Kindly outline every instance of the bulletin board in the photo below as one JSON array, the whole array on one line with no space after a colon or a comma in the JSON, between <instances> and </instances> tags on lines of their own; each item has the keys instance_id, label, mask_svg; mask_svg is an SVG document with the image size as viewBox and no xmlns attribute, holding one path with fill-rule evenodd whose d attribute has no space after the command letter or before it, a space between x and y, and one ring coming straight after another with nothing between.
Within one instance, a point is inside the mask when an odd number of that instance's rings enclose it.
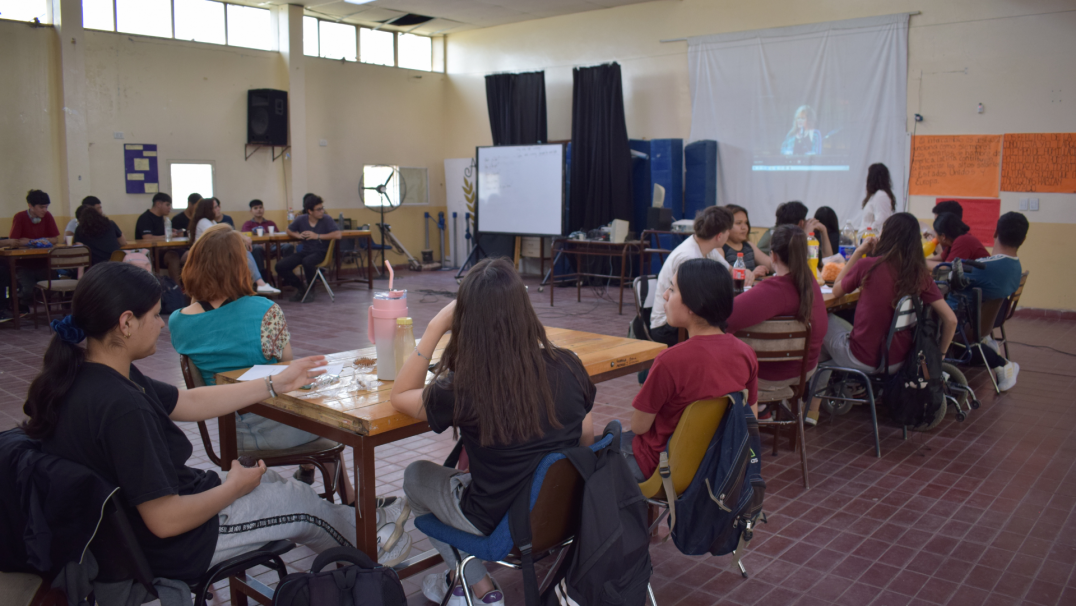
<instances>
[{"instance_id":1,"label":"bulletin board","mask_svg":"<svg viewBox=\"0 0 1076 606\"><path fill-rule=\"evenodd\" d=\"M995 197L999 195L999 168L1001 163L1002 135L947 135L943 136L914 136L912 142L909 189L910 195Z\"/></svg>"},{"instance_id":2,"label":"bulletin board","mask_svg":"<svg viewBox=\"0 0 1076 606\"><path fill-rule=\"evenodd\" d=\"M963 216L962 221L971 228L970 233L976 237L986 247L992 247L994 243L994 235L1000 214L1000 198L964 198L940 197L936 199L936 203L951 200L957 201L963 209Z\"/></svg>"},{"instance_id":3,"label":"bulletin board","mask_svg":"<svg viewBox=\"0 0 1076 606\"><path fill-rule=\"evenodd\" d=\"M124 162L126 189L127 194L156 194L159 190L157 144L124 144Z\"/></svg>"},{"instance_id":4,"label":"bulletin board","mask_svg":"<svg viewBox=\"0 0 1076 606\"><path fill-rule=\"evenodd\" d=\"M1076 133L1020 133L1016 134L1005 134L1001 178L1001 187L1003 191L1020 192L1076 193Z\"/></svg>"}]
</instances>

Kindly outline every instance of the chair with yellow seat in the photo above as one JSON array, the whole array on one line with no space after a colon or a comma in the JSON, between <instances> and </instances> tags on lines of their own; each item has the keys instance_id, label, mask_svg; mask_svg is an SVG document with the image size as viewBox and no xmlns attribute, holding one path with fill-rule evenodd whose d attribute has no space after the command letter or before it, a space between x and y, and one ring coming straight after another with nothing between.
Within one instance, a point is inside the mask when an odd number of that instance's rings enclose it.
<instances>
[{"instance_id":1,"label":"chair with yellow seat","mask_svg":"<svg viewBox=\"0 0 1076 606\"><path fill-rule=\"evenodd\" d=\"M316 267L314 276L306 276L306 280L308 285L302 300L305 300L319 278L330 296L331 301L335 302L335 296L325 276L324 272L328 271L333 263L336 240L330 240L325 256L321 262Z\"/></svg>"},{"instance_id":2,"label":"chair with yellow seat","mask_svg":"<svg viewBox=\"0 0 1076 606\"><path fill-rule=\"evenodd\" d=\"M661 462L650 478L638 485L648 503L663 510L650 526L651 534L668 514L671 519L671 524L675 524L675 498L686 491L694 478L711 442L732 402L728 395L718 398L696 401L685 408L669 441L666 450L662 452ZM733 556L743 577L747 579L747 571L734 551Z\"/></svg>"}]
</instances>

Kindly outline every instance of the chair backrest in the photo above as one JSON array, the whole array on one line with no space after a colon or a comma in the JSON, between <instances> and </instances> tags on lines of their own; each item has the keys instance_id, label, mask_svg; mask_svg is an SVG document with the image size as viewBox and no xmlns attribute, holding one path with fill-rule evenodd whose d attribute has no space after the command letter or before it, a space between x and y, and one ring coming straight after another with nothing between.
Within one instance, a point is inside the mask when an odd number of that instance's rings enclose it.
<instances>
[{"instance_id":1,"label":"chair backrest","mask_svg":"<svg viewBox=\"0 0 1076 606\"><path fill-rule=\"evenodd\" d=\"M113 252L110 257L109 262L124 262L126 258L126 250L120 249Z\"/></svg>"},{"instance_id":2,"label":"chair backrest","mask_svg":"<svg viewBox=\"0 0 1076 606\"><path fill-rule=\"evenodd\" d=\"M655 301L657 282L657 276L652 274L651 275L639 276L634 279L632 285L636 308L637 313L641 315L642 309L652 309Z\"/></svg>"},{"instance_id":3,"label":"chair backrest","mask_svg":"<svg viewBox=\"0 0 1076 606\"><path fill-rule=\"evenodd\" d=\"M983 301L980 308L980 321L976 338L977 341L990 334L994 326L1002 308L1007 299L1001 298Z\"/></svg>"},{"instance_id":4,"label":"chair backrest","mask_svg":"<svg viewBox=\"0 0 1076 606\"><path fill-rule=\"evenodd\" d=\"M90 265L91 258L89 248L83 245L77 245L69 247L55 247L49 251L49 265L51 270L60 269L73 269L87 267Z\"/></svg>"},{"instance_id":5,"label":"chair backrest","mask_svg":"<svg viewBox=\"0 0 1076 606\"><path fill-rule=\"evenodd\" d=\"M201 371L192 363L187 355L180 355L180 363L183 376L187 389L192 389L205 386ZM219 456L213 450L212 443L207 424L203 421L198 421L197 424L207 456L214 465L220 466L221 460Z\"/></svg>"},{"instance_id":6,"label":"chair backrest","mask_svg":"<svg viewBox=\"0 0 1076 606\"><path fill-rule=\"evenodd\" d=\"M699 468L711 441L729 407L731 400L727 395L723 397L697 401L685 408L667 445L673 487L677 494L681 494L687 489ZM639 487L644 495L660 497L664 492L659 475L655 473Z\"/></svg>"},{"instance_id":7,"label":"chair backrest","mask_svg":"<svg viewBox=\"0 0 1076 606\"><path fill-rule=\"evenodd\" d=\"M917 324L917 318L914 303L912 296L905 296L900 299L897 304L889 332L883 346L880 362L879 370L884 373L887 369L888 365L893 363L888 360L888 353L896 334L905 330L915 328Z\"/></svg>"},{"instance_id":8,"label":"chair backrest","mask_svg":"<svg viewBox=\"0 0 1076 606\"><path fill-rule=\"evenodd\" d=\"M336 240L330 240L325 256L321 262L317 266L318 268L323 269L330 267L332 264L334 251L335 251Z\"/></svg>"},{"instance_id":9,"label":"chair backrest","mask_svg":"<svg viewBox=\"0 0 1076 606\"><path fill-rule=\"evenodd\" d=\"M655 183L653 191L652 204L653 207L663 207L666 191L662 185Z\"/></svg>"},{"instance_id":10,"label":"chair backrest","mask_svg":"<svg viewBox=\"0 0 1076 606\"><path fill-rule=\"evenodd\" d=\"M736 332L736 336L755 351L757 359L760 363L765 362L787 361L804 359L809 355L811 328L809 323L800 322L793 317L785 316L774 318Z\"/></svg>"},{"instance_id":11,"label":"chair backrest","mask_svg":"<svg viewBox=\"0 0 1076 606\"><path fill-rule=\"evenodd\" d=\"M1019 300L1028 277L1030 271L1026 270L1022 272L1018 288L1015 292L1006 299L995 323L995 327L1000 327L1013 316L1017 308Z\"/></svg>"},{"instance_id":12,"label":"chair backrest","mask_svg":"<svg viewBox=\"0 0 1076 606\"><path fill-rule=\"evenodd\" d=\"M153 574L123 508L118 504L118 490L106 501L100 525L89 547L97 562L99 569L96 581L106 583L133 580L141 584L154 598L158 597L153 585Z\"/></svg>"}]
</instances>

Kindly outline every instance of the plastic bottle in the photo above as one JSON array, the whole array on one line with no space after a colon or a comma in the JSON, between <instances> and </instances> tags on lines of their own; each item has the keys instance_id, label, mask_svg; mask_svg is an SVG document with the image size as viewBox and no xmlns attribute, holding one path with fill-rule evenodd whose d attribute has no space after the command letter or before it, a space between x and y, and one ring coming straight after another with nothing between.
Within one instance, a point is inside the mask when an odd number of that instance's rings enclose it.
<instances>
[{"instance_id":1,"label":"plastic bottle","mask_svg":"<svg viewBox=\"0 0 1076 606\"><path fill-rule=\"evenodd\" d=\"M930 257L934 252L937 246L938 242L937 238L930 239L924 239L923 244L923 251L925 257Z\"/></svg>"},{"instance_id":2,"label":"plastic bottle","mask_svg":"<svg viewBox=\"0 0 1076 606\"><path fill-rule=\"evenodd\" d=\"M816 281L818 277L818 269L819 257L820 243L814 232L809 232L807 241L808 249L808 262Z\"/></svg>"},{"instance_id":3,"label":"plastic bottle","mask_svg":"<svg viewBox=\"0 0 1076 606\"><path fill-rule=\"evenodd\" d=\"M744 288L747 269L744 260L744 256L742 252L737 254L737 258L732 268L732 273L734 284L734 292L743 292Z\"/></svg>"},{"instance_id":4,"label":"plastic bottle","mask_svg":"<svg viewBox=\"0 0 1076 606\"><path fill-rule=\"evenodd\" d=\"M869 239L876 238L878 237L872 228L868 226L865 230L861 233L859 241L859 245L861 245Z\"/></svg>"},{"instance_id":5,"label":"plastic bottle","mask_svg":"<svg viewBox=\"0 0 1076 606\"><path fill-rule=\"evenodd\" d=\"M163 221L164 223L164 234L166 242L171 242L172 238L172 226L171 219L167 216L165 216Z\"/></svg>"},{"instance_id":6,"label":"plastic bottle","mask_svg":"<svg viewBox=\"0 0 1076 606\"><path fill-rule=\"evenodd\" d=\"M289 225L295 220L295 216L293 211L291 207L288 207L287 215L287 219L289 223Z\"/></svg>"},{"instance_id":7,"label":"plastic bottle","mask_svg":"<svg viewBox=\"0 0 1076 606\"><path fill-rule=\"evenodd\" d=\"M838 251L846 261L850 259L856 247L857 237L856 231L849 220L841 233Z\"/></svg>"},{"instance_id":8,"label":"plastic bottle","mask_svg":"<svg viewBox=\"0 0 1076 606\"><path fill-rule=\"evenodd\" d=\"M395 361L395 371L394 376L398 376L408 357L415 350L415 339L413 333L413 322L411 317L402 317L396 319L396 328L393 346Z\"/></svg>"}]
</instances>

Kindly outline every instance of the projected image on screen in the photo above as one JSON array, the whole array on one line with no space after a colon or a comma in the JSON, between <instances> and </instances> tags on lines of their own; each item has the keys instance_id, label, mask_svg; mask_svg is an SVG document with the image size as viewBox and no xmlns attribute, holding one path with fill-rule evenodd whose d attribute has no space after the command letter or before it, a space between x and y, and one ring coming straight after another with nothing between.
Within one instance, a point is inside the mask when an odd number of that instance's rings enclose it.
<instances>
[{"instance_id":1,"label":"projected image on screen","mask_svg":"<svg viewBox=\"0 0 1076 606\"><path fill-rule=\"evenodd\" d=\"M752 171L766 172L793 171L829 171L846 172L850 170L849 153L847 138L848 127L847 102L839 99L834 101L821 103L818 111L812 104L774 103L772 98L755 105L753 120L755 129Z\"/></svg>"}]
</instances>

